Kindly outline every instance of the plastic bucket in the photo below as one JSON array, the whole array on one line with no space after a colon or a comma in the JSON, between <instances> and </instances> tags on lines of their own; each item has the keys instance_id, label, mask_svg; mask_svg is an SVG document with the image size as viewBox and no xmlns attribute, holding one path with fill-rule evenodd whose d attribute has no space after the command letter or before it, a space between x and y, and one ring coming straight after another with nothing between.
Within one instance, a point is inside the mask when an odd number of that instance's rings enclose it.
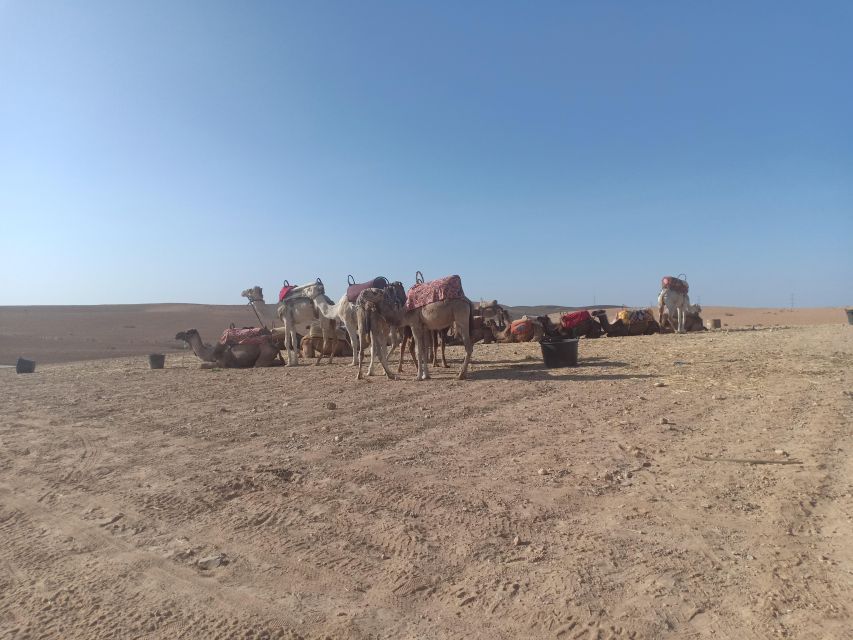
<instances>
[{"instance_id":1,"label":"plastic bucket","mask_svg":"<svg viewBox=\"0 0 853 640\"><path fill-rule=\"evenodd\" d=\"M853 309L847 309L846 311L848 323L852 325L853 325Z\"/></svg>"},{"instance_id":2,"label":"plastic bucket","mask_svg":"<svg viewBox=\"0 0 853 640\"><path fill-rule=\"evenodd\" d=\"M27 373L33 373L35 370L36 362L28 360L19 357L16 363L16 371L18 374Z\"/></svg>"},{"instance_id":3,"label":"plastic bucket","mask_svg":"<svg viewBox=\"0 0 853 640\"><path fill-rule=\"evenodd\" d=\"M163 369L165 361L165 354L149 354L148 358L150 369Z\"/></svg>"},{"instance_id":4,"label":"plastic bucket","mask_svg":"<svg viewBox=\"0 0 853 640\"><path fill-rule=\"evenodd\" d=\"M554 339L541 341L540 345L545 366L549 368L570 367L578 366L578 345L579 339Z\"/></svg>"}]
</instances>

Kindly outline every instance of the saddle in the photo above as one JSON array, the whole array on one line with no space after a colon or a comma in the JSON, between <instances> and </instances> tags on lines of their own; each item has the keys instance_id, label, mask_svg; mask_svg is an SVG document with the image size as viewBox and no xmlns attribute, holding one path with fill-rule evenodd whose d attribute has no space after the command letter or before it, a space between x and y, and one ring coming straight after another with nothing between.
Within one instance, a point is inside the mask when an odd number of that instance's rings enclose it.
<instances>
[{"instance_id":1,"label":"saddle","mask_svg":"<svg viewBox=\"0 0 853 640\"><path fill-rule=\"evenodd\" d=\"M627 326L647 322L654 319L652 315L647 309L638 309L632 310L622 309L617 315L617 319L622 321Z\"/></svg>"},{"instance_id":2,"label":"saddle","mask_svg":"<svg viewBox=\"0 0 853 640\"><path fill-rule=\"evenodd\" d=\"M385 289L389 283L387 278L380 276L364 283L357 284L354 280L353 276L349 274L348 279L349 286L346 293L347 299L350 303L355 304L358 297L361 292L369 288Z\"/></svg>"},{"instance_id":3,"label":"saddle","mask_svg":"<svg viewBox=\"0 0 853 640\"><path fill-rule=\"evenodd\" d=\"M443 278L427 282L418 282L409 289L406 300L406 310L418 309L432 303L454 299L465 298L460 276L452 275Z\"/></svg>"},{"instance_id":4,"label":"saddle","mask_svg":"<svg viewBox=\"0 0 853 640\"><path fill-rule=\"evenodd\" d=\"M591 314L586 310L582 310L577 312L567 313L561 315L561 324L564 329L568 330L573 329L591 319Z\"/></svg>"},{"instance_id":5,"label":"saddle","mask_svg":"<svg viewBox=\"0 0 853 640\"><path fill-rule=\"evenodd\" d=\"M510 333L514 336L518 337L521 341L530 341L534 334L534 326L533 322L527 319L521 319L512 322L510 326Z\"/></svg>"},{"instance_id":6,"label":"saddle","mask_svg":"<svg viewBox=\"0 0 853 640\"><path fill-rule=\"evenodd\" d=\"M686 279L682 279L671 276L664 276L661 282L662 289L670 289L678 293L687 294L689 287Z\"/></svg>"},{"instance_id":7,"label":"saddle","mask_svg":"<svg viewBox=\"0 0 853 640\"><path fill-rule=\"evenodd\" d=\"M295 286L291 285L288 280L284 280L283 286L279 294L279 304L291 293Z\"/></svg>"},{"instance_id":8,"label":"saddle","mask_svg":"<svg viewBox=\"0 0 853 640\"><path fill-rule=\"evenodd\" d=\"M230 327L224 331L218 342L225 346L256 344L261 344L267 342L270 338L271 334L268 329L261 327L256 327L240 328Z\"/></svg>"}]
</instances>

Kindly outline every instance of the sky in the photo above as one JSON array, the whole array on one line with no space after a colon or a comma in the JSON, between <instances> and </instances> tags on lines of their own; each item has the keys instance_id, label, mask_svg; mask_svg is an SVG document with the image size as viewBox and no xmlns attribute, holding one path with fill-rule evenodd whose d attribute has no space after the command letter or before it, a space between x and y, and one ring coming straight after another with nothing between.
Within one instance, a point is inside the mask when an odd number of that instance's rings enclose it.
<instances>
[{"instance_id":1,"label":"sky","mask_svg":"<svg viewBox=\"0 0 853 640\"><path fill-rule=\"evenodd\" d=\"M513 304L649 304L656 299L661 276L687 274L692 300L706 305L777 306L844 306L853 299L853 2L443 2L437 1L289 2L0 0L0 305L185 302L240 305L240 291L258 283L272 300L284 279L301 284L321 277L332 298L344 293L348 273L360 282L381 275L411 285L418 269L429 279L459 273L468 296Z\"/></svg>"}]
</instances>

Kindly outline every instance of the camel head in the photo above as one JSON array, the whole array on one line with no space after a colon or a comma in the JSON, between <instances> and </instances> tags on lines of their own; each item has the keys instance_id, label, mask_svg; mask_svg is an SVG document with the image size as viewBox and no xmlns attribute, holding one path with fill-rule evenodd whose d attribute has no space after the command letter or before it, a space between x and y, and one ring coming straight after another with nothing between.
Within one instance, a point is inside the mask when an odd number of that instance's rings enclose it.
<instances>
[{"instance_id":1,"label":"camel head","mask_svg":"<svg viewBox=\"0 0 853 640\"><path fill-rule=\"evenodd\" d=\"M386 301L391 304L398 307L402 307L405 305L407 297L404 287L400 281L396 281L391 283L385 288L384 293Z\"/></svg>"},{"instance_id":2,"label":"camel head","mask_svg":"<svg viewBox=\"0 0 853 640\"><path fill-rule=\"evenodd\" d=\"M321 279L317 278L316 282L300 287L303 296L313 299L325 294L324 284L323 284Z\"/></svg>"},{"instance_id":3,"label":"camel head","mask_svg":"<svg viewBox=\"0 0 853 640\"><path fill-rule=\"evenodd\" d=\"M251 302L257 302L264 303L263 292L261 286L256 285L249 289L244 290L241 294L241 296L247 298Z\"/></svg>"},{"instance_id":4,"label":"camel head","mask_svg":"<svg viewBox=\"0 0 853 640\"><path fill-rule=\"evenodd\" d=\"M183 341L189 343L193 336L199 336L199 332L195 329L188 329L188 330L180 332L175 336L175 340Z\"/></svg>"}]
</instances>

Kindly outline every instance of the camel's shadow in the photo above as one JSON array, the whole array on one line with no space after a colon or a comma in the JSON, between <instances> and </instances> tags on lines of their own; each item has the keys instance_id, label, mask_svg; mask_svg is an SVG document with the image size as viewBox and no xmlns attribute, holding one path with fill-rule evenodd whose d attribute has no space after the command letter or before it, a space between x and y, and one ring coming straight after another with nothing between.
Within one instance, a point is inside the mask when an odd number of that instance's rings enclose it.
<instances>
[{"instance_id":1,"label":"camel's shadow","mask_svg":"<svg viewBox=\"0 0 853 640\"><path fill-rule=\"evenodd\" d=\"M518 364L514 366L498 368L477 368L471 371L471 378L477 380L504 380L537 381L569 380L582 381L596 381L638 379L645 379L658 377L652 374L637 373L633 374L607 373L592 373L592 370L599 369L623 368L629 366L626 362L608 361L601 358L584 358L577 367L557 368L546 368L542 362L533 362L529 364Z\"/></svg>"}]
</instances>

